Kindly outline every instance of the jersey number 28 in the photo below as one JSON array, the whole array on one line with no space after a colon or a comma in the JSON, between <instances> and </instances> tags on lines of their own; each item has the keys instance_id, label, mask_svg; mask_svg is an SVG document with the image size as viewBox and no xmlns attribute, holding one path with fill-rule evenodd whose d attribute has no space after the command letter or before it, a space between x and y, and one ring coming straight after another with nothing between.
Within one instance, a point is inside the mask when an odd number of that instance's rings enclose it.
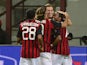
<instances>
[{"instance_id":1,"label":"jersey number 28","mask_svg":"<svg viewBox=\"0 0 87 65\"><path fill-rule=\"evenodd\" d=\"M22 30L23 30L22 34L23 40L29 40L27 39L31 40L35 40L36 32L36 28L34 27L23 27ZM27 36L26 38L25 34L29 34L28 38Z\"/></svg>"}]
</instances>

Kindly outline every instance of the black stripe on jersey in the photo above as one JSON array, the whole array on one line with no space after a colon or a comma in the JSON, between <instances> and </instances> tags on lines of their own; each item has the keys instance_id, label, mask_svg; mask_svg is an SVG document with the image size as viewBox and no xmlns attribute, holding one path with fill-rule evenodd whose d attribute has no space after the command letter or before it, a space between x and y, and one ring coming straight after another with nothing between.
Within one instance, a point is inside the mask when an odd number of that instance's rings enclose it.
<instances>
[{"instance_id":1,"label":"black stripe on jersey","mask_svg":"<svg viewBox=\"0 0 87 65\"><path fill-rule=\"evenodd\" d=\"M45 44L44 40L45 36L43 34L43 48L45 52ZM45 31L44 30L44 32L45 32Z\"/></svg>"},{"instance_id":2,"label":"black stripe on jersey","mask_svg":"<svg viewBox=\"0 0 87 65\"><path fill-rule=\"evenodd\" d=\"M48 45L49 47L48 38L49 33L48 35L49 30L50 29L48 28L46 33L47 35L46 34L47 38L46 36L47 40L47 46L46 47L48 48L46 48L48 52L49 48ZM48 27L49 27L49 25L47 25Z\"/></svg>"},{"instance_id":3,"label":"black stripe on jersey","mask_svg":"<svg viewBox=\"0 0 87 65\"><path fill-rule=\"evenodd\" d=\"M24 57L26 57L26 41L24 39Z\"/></svg>"},{"instance_id":4,"label":"black stripe on jersey","mask_svg":"<svg viewBox=\"0 0 87 65\"><path fill-rule=\"evenodd\" d=\"M34 44L36 48L35 50L36 54L37 57L38 55L38 49L39 47L37 46L39 46L36 41L35 44ZM36 38L36 40L37 40L37 39Z\"/></svg>"},{"instance_id":5,"label":"black stripe on jersey","mask_svg":"<svg viewBox=\"0 0 87 65\"><path fill-rule=\"evenodd\" d=\"M47 28L44 28L44 32L43 39L44 44L43 42L44 53L46 48L45 47L45 40L44 42L45 36L45 31L46 33L45 29ZM46 27L46 25L43 26Z\"/></svg>"},{"instance_id":6,"label":"black stripe on jersey","mask_svg":"<svg viewBox=\"0 0 87 65\"><path fill-rule=\"evenodd\" d=\"M40 52L38 51L40 51L38 41L37 39L36 46L36 56L38 56Z\"/></svg>"},{"instance_id":7,"label":"black stripe on jersey","mask_svg":"<svg viewBox=\"0 0 87 65\"><path fill-rule=\"evenodd\" d=\"M61 33L62 31L62 41L64 38L64 34L65 36L64 29L63 27ZM62 50L63 44L63 40L60 47L61 51L60 50L61 54L63 53Z\"/></svg>"},{"instance_id":8,"label":"black stripe on jersey","mask_svg":"<svg viewBox=\"0 0 87 65\"><path fill-rule=\"evenodd\" d=\"M34 47L34 42L36 41L32 41L32 59L34 56L34 50L35 52Z\"/></svg>"},{"instance_id":9,"label":"black stripe on jersey","mask_svg":"<svg viewBox=\"0 0 87 65\"><path fill-rule=\"evenodd\" d=\"M34 44L33 45L35 47L34 52L36 52L37 51L36 45L35 46L36 42L34 41ZM35 54L33 53L34 54L33 56L35 57ZM36 40L36 39L35 39ZM37 53L36 54L37 54Z\"/></svg>"},{"instance_id":10,"label":"black stripe on jersey","mask_svg":"<svg viewBox=\"0 0 87 65\"><path fill-rule=\"evenodd\" d=\"M62 41L60 44L60 55L62 51L62 46L61 48L62 44ZM63 33L63 29L61 29L61 35L62 35L61 38L63 35L62 31ZM62 38L62 39L63 39L64 38Z\"/></svg>"},{"instance_id":11,"label":"black stripe on jersey","mask_svg":"<svg viewBox=\"0 0 87 65\"><path fill-rule=\"evenodd\" d=\"M30 55L30 48L29 50L30 45L30 41L28 39L28 58Z\"/></svg>"},{"instance_id":12,"label":"black stripe on jersey","mask_svg":"<svg viewBox=\"0 0 87 65\"><path fill-rule=\"evenodd\" d=\"M30 58L31 57L33 52L32 47L31 48L30 52L31 50L30 54ZM30 47L31 46L32 46L32 42L33 43L31 39Z\"/></svg>"}]
</instances>

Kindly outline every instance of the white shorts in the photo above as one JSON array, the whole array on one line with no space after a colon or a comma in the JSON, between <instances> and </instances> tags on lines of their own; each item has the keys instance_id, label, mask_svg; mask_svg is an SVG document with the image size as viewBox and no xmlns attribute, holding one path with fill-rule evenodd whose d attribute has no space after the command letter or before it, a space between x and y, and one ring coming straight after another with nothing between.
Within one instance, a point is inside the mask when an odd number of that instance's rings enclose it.
<instances>
[{"instance_id":1,"label":"white shorts","mask_svg":"<svg viewBox=\"0 0 87 65\"><path fill-rule=\"evenodd\" d=\"M52 64L55 65L72 65L72 59L70 55L68 56L60 55L56 54L52 54Z\"/></svg>"},{"instance_id":2,"label":"white shorts","mask_svg":"<svg viewBox=\"0 0 87 65\"><path fill-rule=\"evenodd\" d=\"M36 58L22 58L21 56L19 65L40 65L40 57Z\"/></svg>"},{"instance_id":3,"label":"white shorts","mask_svg":"<svg viewBox=\"0 0 87 65\"><path fill-rule=\"evenodd\" d=\"M48 52L41 52L40 55L41 59L40 57L41 61L41 65L52 65L52 57L51 56L52 54Z\"/></svg>"}]
</instances>

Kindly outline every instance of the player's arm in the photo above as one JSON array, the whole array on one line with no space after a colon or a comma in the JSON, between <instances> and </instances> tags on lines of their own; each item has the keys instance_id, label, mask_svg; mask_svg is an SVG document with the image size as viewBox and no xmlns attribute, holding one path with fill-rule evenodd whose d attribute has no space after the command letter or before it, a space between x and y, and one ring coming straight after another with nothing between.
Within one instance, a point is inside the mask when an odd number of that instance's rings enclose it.
<instances>
[{"instance_id":1,"label":"player's arm","mask_svg":"<svg viewBox=\"0 0 87 65\"><path fill-rule=\"evenodd\" d=\"M65 14L67 16L68 22L68 26L71 26L72 24L72 23L69 15L66 11Z\"/></svg>"},{"instance_id":2,"label":"player's arm","mask_svg":"<svg viewBox=\"0 0 87 65\"><path fill-rule=\"evenodd\" d=\"M41 51L43 51L43 46L42 48L43 42L43 38L41 34L40 34L36 37L38 37L38 41L40 44L39 48L40 48Z\"/></svg>"},{"instance_id":3,"label":"player's arm","mask_svg":"<svg viewBox=\"0 0 87 65\"><path fill-rule=\"evenodd\" d=\"M38 41L40 44L40 50L43 51L42 44L43 46L43 42L42 31L42 27L40 26L37 32L37 35Z\"/></svg>"},{"instance_id":4,"label":"player's arm","mask_svg":"<svg viewBox=\"0 0 87 65\"><path fill-rule=\"evenodd\" d=\"M63 14L65 17L63 24L62 22L62 27L66 27L72 25L72 23L69 16L67 12L59 11L56 12Z\"/></svg>"},{"instance_id":5,"label":"player's arm","mask_svg":"<svg viewBox=\"0 0 87 65\"><path fill-rule=\"evenodd\" d=\"M56 47L59 41L60 42L61 41L61 37L62 36L58 35L52 44L53 44L53 47Z\"/></svg>"},{"instance_id":6,"label":"player's arm","mask_svg":"<svg viewBox=\"0 0 87 65\"><path fill-rule=\"evenodd\" d=\"M21 43L22 35L22 31L21 33L20 27L17 33L17 44Z\"/></svg>"}]
</instances>

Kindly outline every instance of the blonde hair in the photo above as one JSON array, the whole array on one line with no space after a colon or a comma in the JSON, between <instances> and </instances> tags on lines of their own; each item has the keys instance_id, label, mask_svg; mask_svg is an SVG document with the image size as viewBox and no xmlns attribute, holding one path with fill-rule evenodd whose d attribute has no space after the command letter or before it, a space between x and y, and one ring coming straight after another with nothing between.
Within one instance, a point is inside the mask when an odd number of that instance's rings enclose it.
<instances>
[{"instance_id":1,"label":"blonde hair","mask_svg":"<svg viewBox=\"0 0 87 65\"><path fill-rule=\"evenodd\" d=\"M53 7L50 3L46 3L48 4L45 4L45 7Z\"/></svg>"},{"instance_id":2,"label":"blonde hair","mask_svg":"<svg viewBox=\"0 0 87 65\"><path fill-rule=\"evenodd\" d=\"M45 13L45 7L39 7L36 11L36 16L35 17L36 19L40 19L40 18L44 17Z\"/></svg>"}]
</instances>

